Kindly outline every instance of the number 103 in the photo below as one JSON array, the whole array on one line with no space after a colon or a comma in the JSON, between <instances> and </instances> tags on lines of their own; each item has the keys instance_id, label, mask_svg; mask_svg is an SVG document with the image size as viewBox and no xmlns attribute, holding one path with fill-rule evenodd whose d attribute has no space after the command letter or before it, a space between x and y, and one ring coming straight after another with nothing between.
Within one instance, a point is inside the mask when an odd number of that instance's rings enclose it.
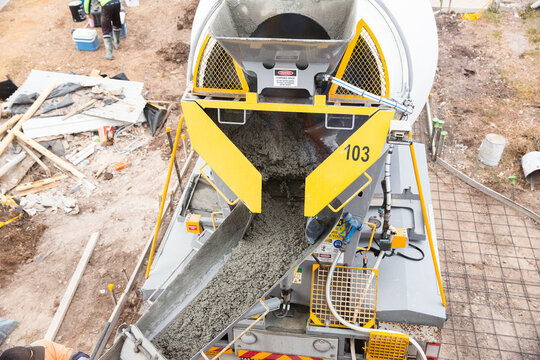
<instances>
[{"instance_id":1,"label":"number 103","mask_svg":"<svg viewBox=\"0 0 540 360\"><path fill-rule=\"evenodd\" d=\"M361 160L361 161L365 162L369 161L370 157L370 149L367 145L362 148L358 145L351 147L351 145L348 145L345 149L347 153L346 159L349 160L357 161Z\"/></svg>"}]
</instances>

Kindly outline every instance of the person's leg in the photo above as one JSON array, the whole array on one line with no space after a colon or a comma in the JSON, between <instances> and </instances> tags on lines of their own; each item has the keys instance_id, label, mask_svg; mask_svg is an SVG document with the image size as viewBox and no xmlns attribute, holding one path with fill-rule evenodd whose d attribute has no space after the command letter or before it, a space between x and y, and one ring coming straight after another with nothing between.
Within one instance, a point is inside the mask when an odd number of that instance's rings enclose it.
<instances>
[{"instance_id":1,"label":"person's leg","mask_svg":"<svg viewBox=\"0 0 540 360\"><path fill-rule=\"evenodd\" d=\"M101 24L104 43L106 52L103 58L107 60L111 60L114 59L113 52L112 27L111 6L103 6L101 10Z\"/></svg>"},{"instance_id":2,"label":"person's leg","mask_svg":"<svg viewBox=\"0 0 540 360\"><path fill-rule=\"evenodd\" d=\"M115 49L119 49L120 45L120 36L122 28L121 20L120 15L121 6L119 2L118 4L111 5L112 11L111 18L113 26L113 44Z\"/></svg>"}]
</instances>

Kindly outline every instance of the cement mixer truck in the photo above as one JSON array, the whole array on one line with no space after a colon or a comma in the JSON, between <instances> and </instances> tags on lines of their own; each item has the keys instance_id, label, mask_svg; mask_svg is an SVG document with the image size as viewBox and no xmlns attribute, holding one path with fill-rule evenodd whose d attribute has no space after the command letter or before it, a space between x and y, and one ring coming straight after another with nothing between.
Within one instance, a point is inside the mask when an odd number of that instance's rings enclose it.
<instances>
[{"instance_id":1,"label":"cement mixer truck","mask_svg":"<svg viewBox=\"0 0 540 360\"><path fill-rule=\"evenodd\" d=\"M437 359L446 315L424 146L412 141L413 126L430 92L437 64L437 33L433 14L428 0L201 0L194 20L185 93L181 103L191 143L199 157L149 271L148 277L140 289L145 300L141 318L134 324L121 327L111 348L100 358L104 360L197 359Z\"/></svg>"}]
</instances>

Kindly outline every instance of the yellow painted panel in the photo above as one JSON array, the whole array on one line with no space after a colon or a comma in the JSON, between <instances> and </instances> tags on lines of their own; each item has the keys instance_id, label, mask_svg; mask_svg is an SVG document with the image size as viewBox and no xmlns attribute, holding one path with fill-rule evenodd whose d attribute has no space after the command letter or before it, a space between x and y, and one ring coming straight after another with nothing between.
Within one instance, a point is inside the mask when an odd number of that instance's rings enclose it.
<instances>
[{"instance_id":1,"label":"yellow painted panel","mask_svg":"<svg viewBox=\"0 0 540 360\"><path fill-rule=\"evenodd\" d=\"M212 120L196 102L183 101L182 106L192 145L195 150L208 164L213 170L228 186L240 200L244 201L249 210L254 213L260 213L262 202L262 175L218 127Z\"/></svg>"},{"instance_id":2,"label":"yellow painted panel","mask_svg":"<svg viewBox=\"0 0 540 360\"><path fill-rule=\"evenodd\" d=\"M305 113L332 114L371 115L378 111L378 108L374 107L352 106L341 106L327 105L320 96L315 98L315 105L282 103L261 103L257 102L256 94L252 93L247 93L246 97L246 101L208 100L197 100L197 103L204 108L228 109L241 110L262 111L285 112Z\"/></svg>"},{"instance_id":3,"label":"yellow painted panel","mask_svg":"<svg viewBox=\"0 0 540 360\"><path fill-rule=\"evenodd\" d=\"M393 111L378 111L360 128L306 178L304 215L308 217L315 216L357 179L374 163L378 160L382 152L394 113Z\"/></svg>"}]
</instances>

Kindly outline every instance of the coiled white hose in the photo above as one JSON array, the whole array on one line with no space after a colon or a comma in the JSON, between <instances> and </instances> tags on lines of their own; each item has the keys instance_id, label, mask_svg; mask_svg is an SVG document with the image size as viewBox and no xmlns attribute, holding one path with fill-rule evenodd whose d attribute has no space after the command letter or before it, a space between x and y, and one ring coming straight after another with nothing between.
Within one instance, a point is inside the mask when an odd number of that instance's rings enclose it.
<instances>
[{"instance_id":1,"label":"coiled white hose","mask_svg":"<svg viewBox=\"0 0 540 360\"><path fill-rule=\"evenodd\" d=\"M331 297L331 287L332 277L338 262L341 257L342 253L341 250L334 260L329 270L326 284L325 293L328 306L331 312L338 321L345 326L351 329L368 335L374 330L388 334L398 334L402 335L404 334L396 331L364 328L353 324L347 321L340 316L337 312L332 302ZM409 336L409 341L417 350L420 355L422 360L427 360L427 359L423 350L416 340ZM381 251L378 258L374 268L378 266L382 257L383 252ZM351 343L351 353L355 351L354 340ZM352 355L354 360L355 355Z\"/></svg>"}]
</instances>

